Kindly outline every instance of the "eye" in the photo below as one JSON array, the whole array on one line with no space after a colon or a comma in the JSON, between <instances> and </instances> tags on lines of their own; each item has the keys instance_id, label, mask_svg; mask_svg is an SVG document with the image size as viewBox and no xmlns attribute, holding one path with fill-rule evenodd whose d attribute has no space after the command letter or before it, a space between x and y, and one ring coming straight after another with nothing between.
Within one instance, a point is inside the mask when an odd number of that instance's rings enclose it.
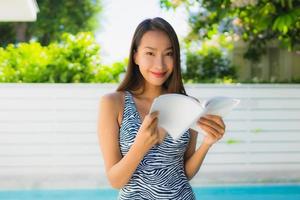
<instances>
[{"instance_id":1,"label":"eye","mask_svg":"<svg viewBox=\"0 0 300 200\"><path fill-rule=\"evenodd\" d=\"M154 54L151 52L146 52L146 56L147 55L153 56Z\"/></svg>"},{"instance_id":2,"label":"eye","mask_svg":"<svg viewBox=\"0 0 300 200\"><path fill-rule=\"evenodd\" d=\"M167 56L173 56L173 52L169 52L168 51Z\"/></svg>"}]
</instances>

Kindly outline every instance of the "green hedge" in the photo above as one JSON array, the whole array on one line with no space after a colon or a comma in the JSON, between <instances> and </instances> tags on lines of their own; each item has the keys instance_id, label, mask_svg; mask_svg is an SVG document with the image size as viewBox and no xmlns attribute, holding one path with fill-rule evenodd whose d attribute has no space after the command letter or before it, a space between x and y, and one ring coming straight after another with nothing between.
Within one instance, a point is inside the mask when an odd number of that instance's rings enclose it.
<instances>
[{"instance_id":1,"label":"green hedge","mask_svg":"<svg viewBox=\"0 0 300 200\"><path fill-rule=\"evenodd\" d=\"M187 69L183 74L183 78L185 83L236 83L237 81L236 68L232 65L230 61L222 52L219 48L214 47L205 48L197 51L188 51L186 55L186 61Z\"/></svg>"},{"instance_id":2,"label":"green hedge","mask_svg":"<svg viewBox=\"0 0 300 200\"><path fill-rule=\"evenodd\" d=\"M100 47L96 42L92 34L87 32L81 32L75 35L64 33L61 38L60 42L56 42L52 43L47 46L41 46L39 42L21 43L15 45L11 44L4 48L0 48L0 82L21 83L19 82L30 83L76 83L117 82L119 81L119 75L125 71L126 61L116 63L111 66L105 66L101 64Z\"/></svg>"}]
</instances>

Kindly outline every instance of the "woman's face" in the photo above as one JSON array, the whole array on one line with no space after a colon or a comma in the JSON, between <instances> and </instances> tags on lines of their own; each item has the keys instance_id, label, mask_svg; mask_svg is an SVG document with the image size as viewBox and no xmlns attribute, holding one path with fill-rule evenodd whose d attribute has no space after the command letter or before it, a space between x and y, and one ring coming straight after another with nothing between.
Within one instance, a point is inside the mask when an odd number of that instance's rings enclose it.
<instances>
[{"instance_id":1,"label":"woman's face","mask_svg":"<svg viewBox=\"0 0 300 200\"><path fill-rule=\"evenodd\" d=\"M142 37L136 53L134 55L134 59L135 63L139 66L139 69L146 82L152 85L157 86L161 86L168 78L172 72L174 67L173 54L172 45L170 40L167 34L161 31L147 31Z\"/></svg>"}]
</instances>

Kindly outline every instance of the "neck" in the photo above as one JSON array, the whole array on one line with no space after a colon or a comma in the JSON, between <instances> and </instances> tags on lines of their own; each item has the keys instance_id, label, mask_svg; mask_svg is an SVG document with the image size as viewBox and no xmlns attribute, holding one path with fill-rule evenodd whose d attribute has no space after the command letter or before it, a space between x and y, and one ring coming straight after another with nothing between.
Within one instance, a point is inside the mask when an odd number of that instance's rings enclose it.
<instances>
[{"instance_id":1,"label":"neck","mask_svg":"<svg viewBox=\"0 0 300 200\"><path fill-rule=\"evenodd\" d=\"M162 86L158 86L148 85L146 83L144 91L142 94L138 95L139 96L151 101L153 101L153 99L161 95L166 93L165 88L164 90ZM143 90L141 89L137 90L139 91Z\"/></svg>"}]
</instances>

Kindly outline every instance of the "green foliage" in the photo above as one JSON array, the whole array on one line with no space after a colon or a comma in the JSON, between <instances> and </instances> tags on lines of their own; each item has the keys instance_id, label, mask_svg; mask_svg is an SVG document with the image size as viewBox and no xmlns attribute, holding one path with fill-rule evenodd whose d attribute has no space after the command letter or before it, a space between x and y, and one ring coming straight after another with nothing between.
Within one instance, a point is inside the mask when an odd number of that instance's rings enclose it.
<instances>
[{"instance_id":1,"label":"green foliage","mask_svg":"<svg viewBox=\"0 0 300 200\"><path fill-rule=\"evenodd\" d=\"M39 41L43 45L48 45L51 41L55 41L59 40L62 33L67 32L74 34L81 31L81 32L92 31L96 29L98 25L98 14L101 12L102 8L100 0L83 0L79 1L69 0L37 0L38 5L40 10L38 13L36 22L21 23L17 22L13 23L0 23L0 45L5 46L9 43L15 43L25 41L29 41L32 39ZM21 33L26 40L17 37L16 32Z\"/></svg>"},{"instance_id":2,"label":"green foliage","mask_svg":"<svg viewBox=\"0 0 300 200\"><path fill-rule=\"evenodd\" d=\"M237 144L241 143L241 141L240 140L232 139L228 139L226 142L228 145Z\"/></svg>"},{"instance_id":3,"label":"green foliage","mask_svg":"<svg viewBox=\"0 0 300 200\"><path fill-rule=\"evenodd\" d=\"M94 39L91 34L78 33L76 37L70 34L63 34L61 43L54 43L49 45L49 54L53 56L51 63L49 63L47 70L47 77L49 77L49 82L61 82L65 83L74 82L87 82L91 81L94 75L93 72L95 66L100 63L100 59L99 55L100 51L100 47L95 43Z\"/></svg>"},{"instance_id":4,"label":"green foliage","mask_svg":"<svg viewBox=\"0 0 300 200\"><path fill-rule=\"evenodd\" d=\"M215 47L210 47L193 52L189 51L186 55L187 61L187 70L183 74L184 82L189 83L231 83L236 82L236 73L235 68L231 65L229 60L226 56L222 54L221 50Z\"/></svg>"},{"instance_id":5,"label":"green foliage","mask_svg":"<svg viewBox=\"0 0 300 200\"><path fill-rule=\"evenodd\" d=\"M128 63L128 60L126 59L122 62L116 62L111 65L113 66L103 66L100 68L99 69L95 77L95 80L97 80L97 82L105 82L116 83L120 81L119 79L121 74L125 72L125 69Z\"/></svg>"},{"instance_id":6,"label":"green foliage","mask_svg":"<svg viewBox=\"0 0 300 200\"><path fill-rule=\"evenodd\" d=\"M47 46L41 46L39 42L21 43L17 45L10 44L5 48L0 48L0 82L12 82L41 83L45 82L56 83L78 83L101 82L117 82L119 74L125 71L125 63L120 62L116 63L111 66L102 66L100 56L100 46L96 43L92 34L81 32L76 35L74 35L65 32L60 39L60 42L54 42Z\"/></svg>"},{"instance_id":7,"label":"green foliage","mask_svg":"<svg viewBox=\"0 0 300 200\"><path fill-rule=\"evenodd\" d=\"M244 56L254 62L259 61L261 55L266 52L265 48L268 42L279 41L282 47L292 50L300 50L300 1L286 0L213 0L215 1L207 0L160 0L162 7L168 9L177 7L181 5L185 6L189 14L189 22L191 27L191 31L187 38L191 40L200 40L204 38L211 38L216 32L223 33L237 34L242 40L247 41L249 45L248 50Z\"/></svg>"},{"instance_id":8,"label":"green foliage","mask_svg":"<svg viewBox=\"0 0 300 200\"><path fill-rule=\"evenodd\" d=\"M6 49L1 48L0 59L0 82L39 82L41 77L43 77L46 68L49 60L47 53L47 49L43 47L38 43L33 43L29 44L25 43L20 43L17 47L11 44L6 47Z\"/></svg>"}]
</instances>

